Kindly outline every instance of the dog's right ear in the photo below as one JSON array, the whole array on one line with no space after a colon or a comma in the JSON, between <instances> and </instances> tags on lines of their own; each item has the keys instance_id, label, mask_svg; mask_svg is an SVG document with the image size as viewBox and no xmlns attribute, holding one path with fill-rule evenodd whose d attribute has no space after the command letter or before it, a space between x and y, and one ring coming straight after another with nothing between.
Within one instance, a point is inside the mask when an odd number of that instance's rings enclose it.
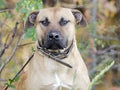
<instances>
[{"instance_id":1,"label":"dog's right ear","mask_svg":"<svg viewBox=\"0 0 120 90\"><path fill-rule=\"evenodd\" d=\"M37 16L39 12L40 11L35 11L31 13L30 13L28 17L27 18L26 22L25 23L25 29L33 27L36 21Z\"/></svg>"}]
</instances>

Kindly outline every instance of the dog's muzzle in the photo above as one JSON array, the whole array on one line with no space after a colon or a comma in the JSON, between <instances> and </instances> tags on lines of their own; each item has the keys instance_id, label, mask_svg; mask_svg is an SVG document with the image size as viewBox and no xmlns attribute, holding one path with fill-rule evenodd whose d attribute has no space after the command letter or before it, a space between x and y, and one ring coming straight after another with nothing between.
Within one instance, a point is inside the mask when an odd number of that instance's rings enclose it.
<instances>
[{"instance_id":1,"label":"dog's muzzle","mask_svg":"<svg viewBox=\"0 0 120 90\"><path fill-rule=\"evenodd\" d=\"M45 38L43 46L44 48L54 50L63 49L67 47L67 39L66 41L60 31L56 30L52 31L51 31L47 33Z\"/></svg>"},{"instance_id":2,"label":"dog's muzzle","mask_svg":"<svg viewBox=\"0 0 120 90\"><path fill-rule=\"evenodd\" d=\"M72 66L62 61L60 60L62 60L68 57L68 56L72 49L74 44L74 40L73 39L70 46L68 46L68 40L65 40L61 33L59 32L61 31L51 31L47 33L43 44L41 45L40 41L38 39L38 44L37 48L38 50L38 54L40 52L49 57L50 58L52 59L50 60L54 60L70 68L72 68Z\"/></svg>"}]
</instances>

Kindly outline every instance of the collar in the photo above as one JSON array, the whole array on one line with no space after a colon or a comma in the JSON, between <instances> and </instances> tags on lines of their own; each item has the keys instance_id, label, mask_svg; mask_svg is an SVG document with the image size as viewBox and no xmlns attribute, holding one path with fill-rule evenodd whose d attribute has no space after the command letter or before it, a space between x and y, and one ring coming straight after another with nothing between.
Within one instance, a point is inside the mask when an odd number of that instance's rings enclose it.
<instances>
[{"instance_id":1,"label":"collar","mask_svg":"<svg viewBox=\"0 0 120 90\"><path fill-rule=\"evenodd\" d=\"M74 44L74 40L72 40L72 42L70 46L66 49L62 51L59 50L54 52L46 49L40 46L40 42L38 40L38 46L37 47L38 51L42 52L43 54L47 56L53 60L58 62L70 68L72 68L72 66L67 63L62 61L62 59L64 59L68 57L70 52L71 52L72 49Z\"/></svg>"}]
</instances>

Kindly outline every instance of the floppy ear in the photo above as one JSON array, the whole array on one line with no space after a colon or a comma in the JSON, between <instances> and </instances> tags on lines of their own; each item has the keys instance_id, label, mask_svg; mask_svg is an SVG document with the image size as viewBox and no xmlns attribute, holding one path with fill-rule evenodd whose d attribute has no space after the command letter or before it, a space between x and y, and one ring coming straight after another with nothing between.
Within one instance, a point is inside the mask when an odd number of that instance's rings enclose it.
<instances>
[{"instance_id":1,"label":"floppy ear","mask_svg":"<svg viewBox=\"0 0 120 90\"><path fill-rule=\"evenodd\" d=\"M27 18L26 22L25 23L25 27L26 29L29 28L33 27L35 23L37 16L39 12L40 11L35 11L31 13L30 13L28 17Z\"/></svg>"},{"instance_id":2,"label":"floppy ear","mask_svg":"<svg viewBox=\"0 0 120 90\"><path fill-rule=\"evenodd\" d=\"M72 9L72 12L75 18L77 26L78 25L86 26L87 24L87 22L85 18L82 13L78 10L74 9Z\"/></svg>"}]
</instances>

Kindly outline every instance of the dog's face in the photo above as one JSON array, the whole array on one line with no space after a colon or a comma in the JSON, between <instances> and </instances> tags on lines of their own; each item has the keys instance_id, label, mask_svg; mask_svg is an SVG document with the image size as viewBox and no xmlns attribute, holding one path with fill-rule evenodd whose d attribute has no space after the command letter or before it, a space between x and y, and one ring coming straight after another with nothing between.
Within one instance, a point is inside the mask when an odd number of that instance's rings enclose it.
<instances>
[{"instance_id":1,"label":"dog's face","mask_svg":"<svg viewBox=\"0 0 120 90\"><path fill-rule=\"evenodd\" d=\"M75 24L81 24L86 25L86 22L80 11L76 10L73 10L65 8L59 8L53 7L55 8L50 8L42 9L39 11L32 12L29 16L26 22L25 26L28 28L34 25L36 26L36 31L38 40L40 45L45 48L47 49L54 50L63 49L68 47L71 43L74 38L75 40Z\"/></svg>"}]
</instances>

